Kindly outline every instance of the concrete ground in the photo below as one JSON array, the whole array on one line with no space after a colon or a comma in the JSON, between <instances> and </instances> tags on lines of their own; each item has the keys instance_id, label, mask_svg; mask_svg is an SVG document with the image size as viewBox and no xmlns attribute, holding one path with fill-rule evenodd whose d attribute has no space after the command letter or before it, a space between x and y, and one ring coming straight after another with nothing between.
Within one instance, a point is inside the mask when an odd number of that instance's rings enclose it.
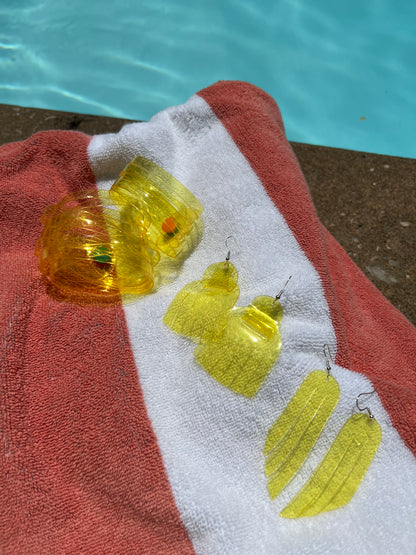
<instances>
[{"instance_id":1,"label":"concrete ground","mask_svg":"<svg viewBox=\"0 0 416 555\"><path fill-rule=\"evenodd\" d=\"M416 323L416 160L298 143L291 143L309 186L319 216L322 222L344 248L359 267L383 294L411 321ZM52 129L77 130L89 134L116 132L129 120L4 105L0 105L0 144L22 140L39 131Z\"/></svg>"}]
</instances>

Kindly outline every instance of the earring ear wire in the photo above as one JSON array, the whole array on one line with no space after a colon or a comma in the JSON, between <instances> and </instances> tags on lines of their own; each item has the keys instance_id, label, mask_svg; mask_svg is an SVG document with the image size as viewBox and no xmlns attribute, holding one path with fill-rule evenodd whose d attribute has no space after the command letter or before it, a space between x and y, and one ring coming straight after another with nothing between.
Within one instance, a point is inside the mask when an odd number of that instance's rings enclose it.
<instances>
[{"instance_id":1,"label":"earring ear wire","mask_svg":"<svg viewBox=\"0 0 416 555\"><path fill-rule=\"evenodd\" d=\"M331 365L332 359L331 353L328 344L324 344L323 350L326 361L326 367L327 375L328 379L331 374L332 369Z\"/></svg>"},{"instance_id":2,"label":"earring ear wire","mask_svg":"<svg viewBox=\"0 0 416 555\"><path fill-rule=\"evenodd\" d=\"M364 395L371 395L375 393L375 388L373 391L369 392L364 392L359 394L356 399L356 408L360 411L362 412L367 411L368 414L371 419L374 419L374 416L369 407L360 407L359 402L359 398Z\"/></svg>"},{"instance_id":3,"label":"earring ear wire","mask_svg":"<svg viewBox=\"0 0 416 555\"><path fill-rule=\"evenodd\" d=\"M286 281L284 285L280 291L275 297L273 303L277 302L281 297L285 290L288 284L292 277L292 275L290 275L288 279Z\"/></svg>"},{"instance_id":4,"label":"earring ear wire","mask_svg":"<svg viewBox=\"0 0 416 555\"><path fill-rule=\"evenodd\" d=\"M234 243L237 248L237 253L241 252L240 251L240 248L237 241L233 235L231 235L227 237L225 241L225 245L228 251L226 257L226 262L229 262L231 254L231 249L229 245L229 240L232 239Z\"/></svg>"}]
</instances>

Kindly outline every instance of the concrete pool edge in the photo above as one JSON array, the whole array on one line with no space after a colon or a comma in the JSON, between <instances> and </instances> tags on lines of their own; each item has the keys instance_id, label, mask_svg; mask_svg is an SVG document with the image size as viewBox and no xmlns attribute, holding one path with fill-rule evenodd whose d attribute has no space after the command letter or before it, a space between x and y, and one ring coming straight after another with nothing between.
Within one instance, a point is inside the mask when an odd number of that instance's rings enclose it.
<instances>
[{"instance_id":1,"label":"concrete pool edge","mask_svg":"<svg viewBox=\"0 0 416 555\"><path fill-rule=\"evenodd\" d=\"M344 248L357 265L384 295L412 322L416 324L416 308L413 301L416 293L416 270L414 266L416 211L416 160L292 142L293 147L309 186L319 216L322 222ZM131 120L6 105L0 105L0 144L23 140L37 132L50 129L75 130L90 134L117 132L123 125Z\"/></svg>"}]
</instances>

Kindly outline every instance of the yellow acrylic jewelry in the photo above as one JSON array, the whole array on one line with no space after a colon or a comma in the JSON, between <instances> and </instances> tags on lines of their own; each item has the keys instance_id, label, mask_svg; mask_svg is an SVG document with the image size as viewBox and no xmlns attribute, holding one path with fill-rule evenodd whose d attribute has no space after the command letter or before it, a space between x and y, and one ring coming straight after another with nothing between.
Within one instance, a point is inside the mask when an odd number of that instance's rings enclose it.
<instances>
[{"instance_id":1,"label":"yellow acrylic jewelry","mask_svg":"<svg viewBox=\"0 0 416 555\"><path fill-rule=\"evenodd\" d=\"M248 397L254 396L271 369L279 354L281 347L281 337L279 327L283 314L283 309L277 299L269 296L257 296L248 307L238 307L231 310L225 318L219 320L216 326L210 333L210 339L199 344L194 351L194 355L198 361L209 374L221 383L232 390Z\"/></svg>"},{"instance_id":2,"label":"yellow acrylic jewelry","mask_svg":"<svg viewBox=\"0 0 416 555\"><path fill-rule=\"evenodd\" d=\"M233 264L228 260L210 265L205 271L201 280L191 282L181 289L171 303L163 319L166 325L176 332L194 339L200 339L207 340L211 337L210 333L234 305L239 296L238 277L237 271Z\"/></svg>"},{"instance_id":3,"label":"yellow acrylic jewelry","mask_svg":"<svg viewBox=\"0 0 416 555\"><path fill-rule=\"evenodd\" d=\"M337 381L330 375L329 371L316 370L310 373L303 382L280 416L269 430L265 444L264 452L265 458L265 472L268 479L268 487L270 498L274 499L295 475L311 451L338 401L340 393Z\"/></svg>"},{"instance_id":4,"label":"yellow acrylic jewelry","mask_svg":"<svg viewBox=\"0 0 416 555\"><path fill-rule=\"evenodd\" d=\"M89 190L71 194L65 197L55 205L47 208L41 218L44 228L36 246L35 252L39 259L39 269L54 287L66 296L79 297L99 297L109 299L116 299L122 294L142 294L153 288L153 266L158 262L159 254L148 243L146 230L150 223L149 215L135 206L121 206L119 210L112 209L112 203L106 191Z\"/></svg>"},{"instance_id":5,"label":"yellow acrylic jewelry","mask_svg":"<svg viewBox=\"0 0 416 555\"><path fill-rule=\"evenodd\" d=\"M279 515L286 518L294 518L312 516L342 507L350 501L366 473L380 443L382 434L380 426L374 418L368 408L359 410L368 410L369 414L354 414L346 422L321 462L306 484Z\"/></svg>"},{"instance_id":6,"label":"yellow acrylic jewelry","mask_svg":"<svg viewBox=\"0 0 416 555\"><path fill-rule=\"evenodd\" d=\"M155 163L141 156L137 156L127 165L111 188L110 195L116 206L137 205L145 210L150 214L151 222L147 231L149 239L160 251L171 257L177 257L188 245L188 241L195 230L196 222L203 211L203 207L191 192L175 178Z\"/></svg>"}]
</instances>

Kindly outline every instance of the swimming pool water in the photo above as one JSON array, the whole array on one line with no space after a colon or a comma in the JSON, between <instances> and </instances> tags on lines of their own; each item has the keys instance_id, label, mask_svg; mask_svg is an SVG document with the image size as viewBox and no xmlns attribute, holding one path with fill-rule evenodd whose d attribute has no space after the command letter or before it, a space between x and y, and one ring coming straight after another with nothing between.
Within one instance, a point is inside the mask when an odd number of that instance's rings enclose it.
<instances>
[{"instance_id":1,"label":"swimming pool water","mask_svg":"<svg viewBox=\"0 0 416 555\"><path fill-rule=\"evenodd\" d=\"M190 95L220 79L237 79L249 81L264 89L276 99L282 111L289 140L411 157L416 157L415 131L416 127L416 2L412 0L351 0L344 2L329 0L200 0L186 1L152 0L115 2L111 0L2 0L0 7L0 102L28 106L145 120L170 105L185 102Z\"/></svg>"}]
</instances>

